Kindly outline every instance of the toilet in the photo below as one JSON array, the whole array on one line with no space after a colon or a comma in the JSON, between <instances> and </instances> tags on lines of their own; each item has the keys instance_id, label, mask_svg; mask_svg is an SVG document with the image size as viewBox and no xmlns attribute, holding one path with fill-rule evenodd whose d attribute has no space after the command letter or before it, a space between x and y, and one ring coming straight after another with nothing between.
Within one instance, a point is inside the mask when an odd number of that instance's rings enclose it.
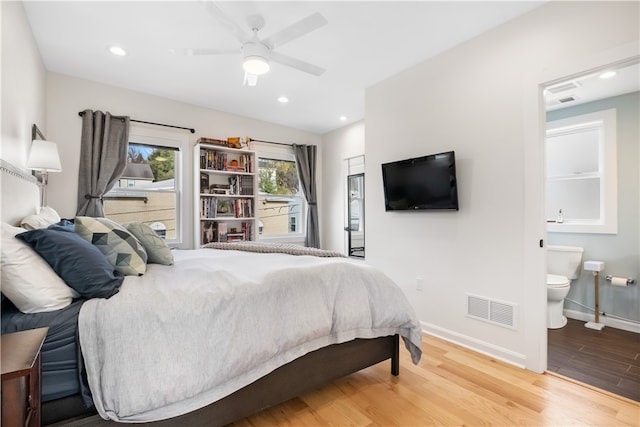
<instances>
[{"instance_id":1,"label":"toilet","mask_svg":"<svg viewBox=\"0 0 640 427\"><path fill-rule=\"evenodd\" d=\"M583 248L574 246L570 246L548 245L546 249L547 273L547 279L546 283L547 289L547 326L550 330L565 327L567 320L563 313L564 304L564 300L569 293L571 280L577 278L580 270L583 252Z\"/></svg>"}]
</instances>

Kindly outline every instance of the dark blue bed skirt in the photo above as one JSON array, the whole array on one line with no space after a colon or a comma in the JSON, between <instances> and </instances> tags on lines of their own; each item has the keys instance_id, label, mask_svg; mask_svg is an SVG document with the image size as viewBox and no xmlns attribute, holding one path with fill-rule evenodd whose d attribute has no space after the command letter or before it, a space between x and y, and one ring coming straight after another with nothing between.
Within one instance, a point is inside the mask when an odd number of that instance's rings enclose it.
<instances>
[{"instance_id":1,"label":"dark blue bed skirt","mask_svg":"<svg viewBox=\"0 0 640 427\"><path fill-rule=\"evenodd\" d=\"M78 315L81 307L85 300L76 300L66 308L50 312L29 314L22 313L7 299L3 299L1 315L1 332L4 334L42 327L48 327L49 329L41 351L42 371L42 402L45 402L80 393L86 405L92 405L89 389L83 376L84 368L78 340Z\"/></svg>"}]
</instances>

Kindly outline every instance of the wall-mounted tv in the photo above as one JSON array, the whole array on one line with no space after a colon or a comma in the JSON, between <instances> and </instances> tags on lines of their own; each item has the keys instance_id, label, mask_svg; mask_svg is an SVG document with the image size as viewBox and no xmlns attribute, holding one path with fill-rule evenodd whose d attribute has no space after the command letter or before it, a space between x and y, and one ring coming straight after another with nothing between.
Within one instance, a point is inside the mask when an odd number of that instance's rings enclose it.
<instances>
[{"instance_id":1,"label":"wall-mounted tv","mask_svg":"<svg viewBox=\"0 0 640 427\"><path fill-rule=\"evenodd\" d=\"M383 185L386 211L421 210L459 210L456 174L455 157L454 151L447 152L382 164Z\"/></svg>"}]
</instances>

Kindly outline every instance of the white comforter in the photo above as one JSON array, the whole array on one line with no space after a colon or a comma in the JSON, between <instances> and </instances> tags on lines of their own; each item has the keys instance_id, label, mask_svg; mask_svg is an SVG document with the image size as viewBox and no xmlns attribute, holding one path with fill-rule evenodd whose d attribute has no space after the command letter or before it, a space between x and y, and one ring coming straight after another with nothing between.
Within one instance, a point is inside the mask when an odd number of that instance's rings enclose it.
<instances>
[{"instance_id":1,"label":"white comforter","mask_svg":"<svg viewBox=\"0 0 640 427\"><path fill-rule=\"evenodd\" d=\"M149 265L144 276L126 278L119 293L109 299L88 300L82 307L79 318L80 341L94 402L102 418L126 422L152 421L180 415L207 405L249 384L280 366L318 348L355 339L400 334L403 338L415 364L420 359L421 330L412 309L399 287L379 271L349 259L250 253L210 249L199 249L188 251L176 251L174 266Z\"/></svg>"}]
</instances>

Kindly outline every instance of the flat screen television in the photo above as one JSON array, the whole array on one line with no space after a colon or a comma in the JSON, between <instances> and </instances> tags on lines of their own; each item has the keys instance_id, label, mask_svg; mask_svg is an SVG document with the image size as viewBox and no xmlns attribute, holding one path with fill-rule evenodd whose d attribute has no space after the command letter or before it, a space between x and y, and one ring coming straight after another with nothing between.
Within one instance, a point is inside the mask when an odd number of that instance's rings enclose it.
<instances>
[{"instance_id":1,"label":"flat screen television","mask_svg":"<svg viewBox=\"0 0 640 427\"><path fill-rule=\"evenodd\" d=\"M456 174L455 157L454 151L446 152L382 164L383 185L386 211L423 210L459 210Z\"/></svg>"}]
</instances>

